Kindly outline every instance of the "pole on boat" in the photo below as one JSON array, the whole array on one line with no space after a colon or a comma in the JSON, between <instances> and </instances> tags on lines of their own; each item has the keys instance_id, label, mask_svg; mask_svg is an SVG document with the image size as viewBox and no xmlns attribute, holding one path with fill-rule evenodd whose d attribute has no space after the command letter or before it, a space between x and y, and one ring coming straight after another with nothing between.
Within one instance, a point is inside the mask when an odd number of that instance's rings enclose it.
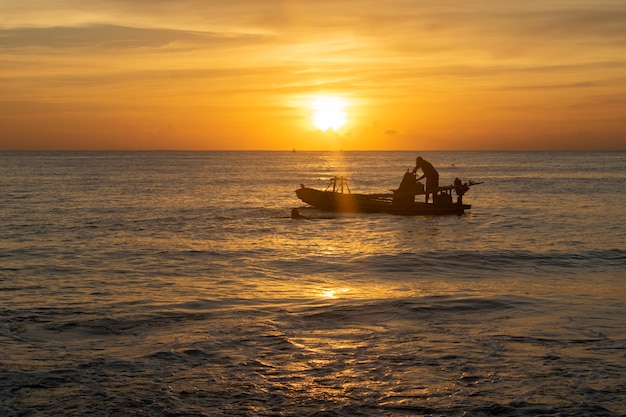
<instances>
[{"instance_id":1,"label":"pole on boat","mask_svg":"<svg viewBox=\"0 0 626 417\"><path fill-rule=\"evenodd\" d=\"M332 184L332 192L335 193L339 193L343 194L346 189L350 194L352 192L351 191L347 183L347 178L346 178L342 176L340 177L336 176L332 178L331 177L330 183L326 189L328 191Z\"/></svg>"}]
</instances>

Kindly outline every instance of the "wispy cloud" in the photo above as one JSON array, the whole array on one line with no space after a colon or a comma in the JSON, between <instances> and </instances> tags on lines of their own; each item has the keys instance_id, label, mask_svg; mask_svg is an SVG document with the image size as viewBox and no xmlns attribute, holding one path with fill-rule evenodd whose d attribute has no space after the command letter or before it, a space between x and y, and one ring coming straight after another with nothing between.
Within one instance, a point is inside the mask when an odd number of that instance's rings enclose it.
<instances>
[{"instance_id":1,"label":"wispy cloud","mask_svg":"<svg viewBox=\"0 0 626 417\"><path fill-rule=\"evenodd\" d=\"M261 36L242 34L219 33L166 29L151 29L102 24L85 26L69 27L19 28L0 30L0 49L13 49L35 47L62 49L66 48L88 50L124 50L136 48L160 48L174 45L192 47L209 47L213 45L226 46L230 47L262 40Z\"/></svg>"}]
</instances>

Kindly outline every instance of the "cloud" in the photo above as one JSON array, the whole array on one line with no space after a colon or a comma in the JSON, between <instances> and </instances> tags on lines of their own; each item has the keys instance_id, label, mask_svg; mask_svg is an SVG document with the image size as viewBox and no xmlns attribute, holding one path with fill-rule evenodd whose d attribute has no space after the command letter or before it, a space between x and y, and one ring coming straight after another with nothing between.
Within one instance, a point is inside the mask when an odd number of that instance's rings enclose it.
<instances>
[{"instance_id":1,"label":"cloud","mask_svg":"<svg viewBox=\"0 0 626 417\"><path fill-rule=\"evenodd\" d=\"M262 40L262 36L254 35L219 33L166 29L151 29L102 24L74 27L17 28L0 30L0 49L15 49L31 47L38 47L58 49L72 48L83 49L112 50L123 50L137 48L158 48L176 44L208 46L212 44L229 45L248 43Z\"/></svg>"},{"instance_id":2,"label":"cloud","mask_svg":"<svg viewBox=\"0 0 626 417\"><path fill-rule=\"evenodd\" d=\"M565 7L555 7L544 10L531 10L506 16L506 20L511 28L511 33L534 38L540 37L552 39L578 39L583 38L594 39L594 38L610 42L618 39L622 42L626 40L626 33L623 28L626 20L626 7L622 4L615 3L612 8L610 4L598 5L589 2L586 7L582 5Z\"/></svg>"}]
</instances>

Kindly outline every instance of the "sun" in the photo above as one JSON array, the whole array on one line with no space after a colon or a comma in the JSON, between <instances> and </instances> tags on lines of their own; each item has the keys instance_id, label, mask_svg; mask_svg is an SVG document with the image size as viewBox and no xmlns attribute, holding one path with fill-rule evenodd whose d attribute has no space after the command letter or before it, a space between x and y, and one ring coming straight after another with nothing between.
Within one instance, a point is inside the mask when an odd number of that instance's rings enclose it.
<instances>
[{"instance_id":1,"label":"sun","mask_svg":"<svg viewBox=\"0 0 626 417\"><path fill-rule=\"evenodd\" d=\"M345 100L336 96L317 96L311 103L311 109L313 110L312 121L315 127L322 131L330 129L336 130L341 128L346 124L347 118L345 110L347 104Z\"/></svg>"}]
</instances>

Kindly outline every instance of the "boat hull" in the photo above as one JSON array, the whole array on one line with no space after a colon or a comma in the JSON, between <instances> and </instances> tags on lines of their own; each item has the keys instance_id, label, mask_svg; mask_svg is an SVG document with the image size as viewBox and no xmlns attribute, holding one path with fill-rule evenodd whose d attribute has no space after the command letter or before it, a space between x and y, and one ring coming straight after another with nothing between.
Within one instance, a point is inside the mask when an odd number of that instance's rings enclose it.
<instances>
[{"instance_id":1,"label":"boat hull","mask_svg":"<svg viewBox=\"0 0 626 417\"><path fill-rule=\"evenodd\" d=\"M306 187L295 190L299 199L308 204L321 210L333 212L374 213L385 213L401 215L462 215L466 209L470 209L472 205L464 204L460 201L454 202L449 199L443 199L434 203L414 202L414 195L410 195L408 199L398 195L388 194L354 194L329 191L322 191Z\"/></svg>"}]
</instances>

